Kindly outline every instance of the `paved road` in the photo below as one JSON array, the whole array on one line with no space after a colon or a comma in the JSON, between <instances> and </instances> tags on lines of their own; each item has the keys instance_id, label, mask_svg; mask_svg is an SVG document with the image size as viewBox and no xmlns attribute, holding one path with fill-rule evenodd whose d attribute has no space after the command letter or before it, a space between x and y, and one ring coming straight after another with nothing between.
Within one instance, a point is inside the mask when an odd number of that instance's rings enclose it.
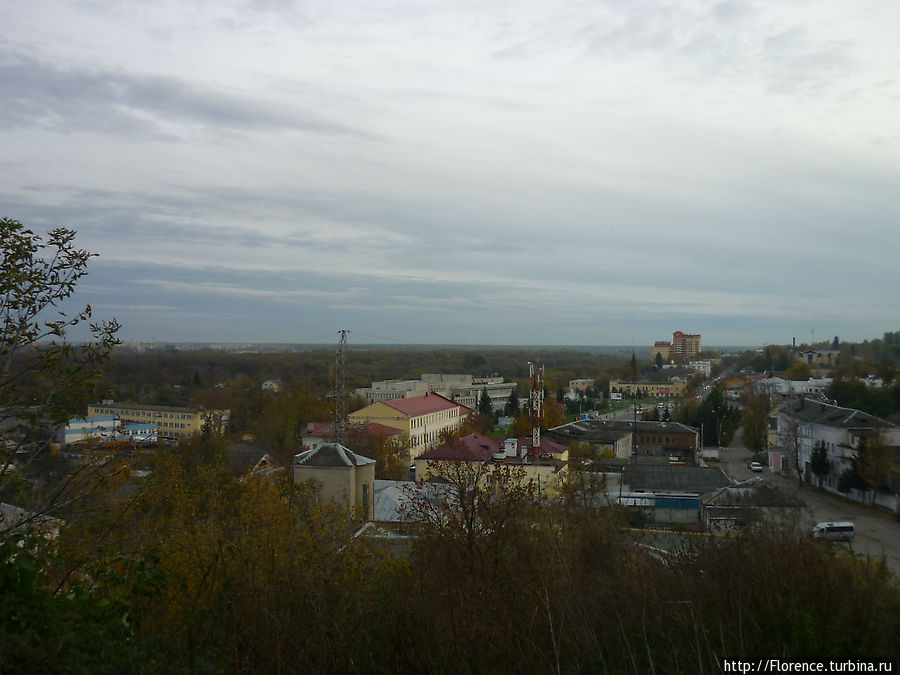
<instances>
[{"instance_id":1,"label":"paved road","mask_svg":"<svg viewBox=\"0 0 900 675\"><path fill-rule=\"evenodd\" d=\"M851 545L839 544L834 545L848 548L861 557L869 556L877 560L883 556L889 568L896 573L900 573L900 521L889 513L862 505L813 487L800 487L797 481L771 474L767 469L760 474L750 471L746 464L752 459L751 453L740 445L740 439L736 438L732 447L720 449L720 467L732 478L742 480L755 476L761 476L776 483L782 489L802 500L807 504L803 518L806 532L817 522L845 520L855 522L856 536Z\"/></svg>"}]
</instances>

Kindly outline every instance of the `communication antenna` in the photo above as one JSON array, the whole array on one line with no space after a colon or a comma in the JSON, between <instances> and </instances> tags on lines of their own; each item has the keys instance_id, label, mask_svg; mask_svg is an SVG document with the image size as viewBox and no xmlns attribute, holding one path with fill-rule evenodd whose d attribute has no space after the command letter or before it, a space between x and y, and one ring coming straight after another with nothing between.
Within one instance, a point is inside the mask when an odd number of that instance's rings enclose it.
<instances>
[{"instance_id":1,"label":"communication antenna","mask_svg":"<svg viewBox=\"0 0 900 675\"><path fill-rule=\"evenodd\" d=\"M349 330L343 329L339 332L339 341L335 358L335 370L333 395L334 401L334 422L333 422L335 442L343 446L348 425L346 389L346 370L345 351Z\"/></svg>"},{"instance_id":2,"label":"communication antenna","mask_svg":"<svg viewBox=\"0 0 900 675\"><path fill-rule=\"evenodd\" d=\"M540 362L540 356L533 363L528 361L529 371L532 381L532 386L530 394L530 415L532 430L532 444L536 459L541 445L540 434L544 396L543 378L544 374L544 367Z\"/></svg>"}]
</instances>

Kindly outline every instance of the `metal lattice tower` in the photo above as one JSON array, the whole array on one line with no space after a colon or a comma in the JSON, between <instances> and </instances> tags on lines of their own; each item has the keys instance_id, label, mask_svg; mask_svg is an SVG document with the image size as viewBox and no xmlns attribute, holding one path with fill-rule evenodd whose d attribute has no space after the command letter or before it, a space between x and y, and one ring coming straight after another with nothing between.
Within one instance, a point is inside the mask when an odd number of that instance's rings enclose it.
<instances>
[{"instance_id":1,"label":"metal lattice tower","mask_svg":"<svg viewBox=\"0 0 900 675\"><path fill-rule=\"evenodd\" d=\"M532 445L536 458L538 455L541 443L540 436L544 396L543 375L544 377L544 367L540 362L539 356L534 363L528 362L530 375L532 379L532 386L529 399L530 416L532 429Z\"/></svg>"},{"instance_id":2,"label":"metal lattice tower","mask_svg":"<svg viewBox=\"0 0 900 675\"><path fill-rule=\"evenodd\" d=\"M334 418L333 422L335 441L343 446L348 425L346 386L346 369L345 352L349 330L343 329L338 332L340 337L335 359L335 368L333 396L334 400Z\"/></svg>"}]
</instances>

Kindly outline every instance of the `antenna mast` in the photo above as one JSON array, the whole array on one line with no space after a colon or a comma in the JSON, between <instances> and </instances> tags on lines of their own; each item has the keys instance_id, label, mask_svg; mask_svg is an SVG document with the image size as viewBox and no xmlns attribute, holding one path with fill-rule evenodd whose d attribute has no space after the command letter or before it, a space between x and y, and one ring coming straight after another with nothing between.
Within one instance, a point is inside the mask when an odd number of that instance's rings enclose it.
<instances>
[{"instance_id":1,"label":"antenna mast","mask_svg":"<svg viewBox=\"0 0 900 675\"><path fill-rule=\"evenodd\" d=\"M528 361L529 371L532 381L532 386L530 394L530 414L532 430L532 444L535 454L537 458L541 444L540 435L544 394L543 382L544 368L540 361L540 356L533 363Z\"/></svg>"},{"instance_id":2,"label":"antenna mast","mask_svg":"<svg viewBox=\"0 0 900 675\"><path fill-rule=\"evenodd\" d=\"M348 425L346 390L346 371L345 350L349 330L343 329L338 331L340 337L335 359L335 374L333 395L334 401L334 434L336 443L343 445L345 441L345 436Z\"/></svg>"}]
</instances>

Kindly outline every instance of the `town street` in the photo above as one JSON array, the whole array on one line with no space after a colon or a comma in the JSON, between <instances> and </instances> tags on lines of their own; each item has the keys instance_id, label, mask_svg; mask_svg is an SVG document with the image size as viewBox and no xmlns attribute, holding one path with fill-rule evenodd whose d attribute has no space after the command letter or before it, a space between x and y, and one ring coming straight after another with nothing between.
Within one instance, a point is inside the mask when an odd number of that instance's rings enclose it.
<instances>
[{"instance_id":1,"label":"town street","mask_svg":"<svg viewBox=\"0 0 900 675\"><path fill-rule=\"evenodd\" d=\"M739 481L758 476L771 481L789 493L805 502L808 507L805 511L803 526L806 532L817 522L830 521L850 521L855 524L856 532L855 538L850 545L839 543L832 544L852 551L855 555L877 559L884 557L889 568L896 573L900 573L900 520L887 512L850 501L815 487L807 486L800 487L797 481L772 474L766 469L761 473L753 473L747 466L753 455L744 448L738 434L730 447L721 449L719 466L731 477ZM766 466L766 459L761 462Z\"/></svg>"}]
</instances>

